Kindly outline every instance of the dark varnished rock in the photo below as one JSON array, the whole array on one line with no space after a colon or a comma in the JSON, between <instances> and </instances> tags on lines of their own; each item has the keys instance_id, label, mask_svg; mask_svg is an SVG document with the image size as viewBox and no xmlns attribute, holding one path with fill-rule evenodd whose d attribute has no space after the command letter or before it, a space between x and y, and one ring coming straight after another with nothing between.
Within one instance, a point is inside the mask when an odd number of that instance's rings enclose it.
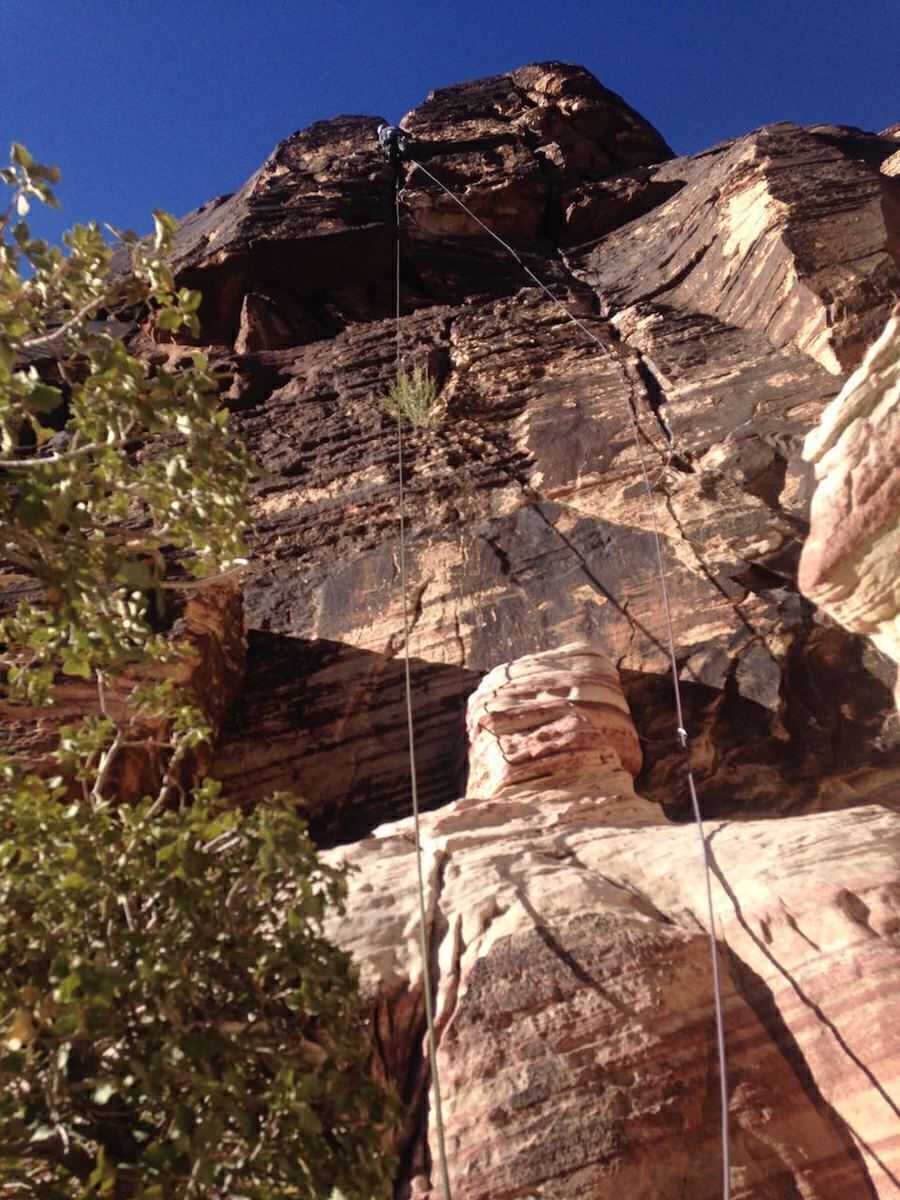
<instances>
[{"instance_id":1,"label":"dark varnished rock","mask_svg":"<svg viewBox=\"0 0 900 1200\"><path fill-rule=\"evenodd\" d=\"M897 258L898 214L894 183L866 160L887 139L860 139L868 154L847 152L861 141L838 133L817 133L787 124L766 127L689 162L668 164L666 169L685 179L685 188L649 215L612 234L577 259L579 270L613 308L654 299L681 310L711 314L730 324L760 330L775 346L795 345L837 374L858 364L864 349L880 331L900 286Z\"/></svg>"}]
</instances>

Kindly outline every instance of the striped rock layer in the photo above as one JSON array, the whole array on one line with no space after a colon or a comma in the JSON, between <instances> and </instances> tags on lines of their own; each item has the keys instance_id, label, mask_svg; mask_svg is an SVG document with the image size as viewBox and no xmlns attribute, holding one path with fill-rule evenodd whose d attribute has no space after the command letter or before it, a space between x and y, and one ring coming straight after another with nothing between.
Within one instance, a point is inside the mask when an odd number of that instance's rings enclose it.
<instances>
[{"instance_id":1,"label":"striped rock layer","mask_svg":"<svg viewBox=\"0 0 900 1200\"><path fill-rule=\"evenodd\" d=\"M551 61L434 92L403 120L419 161L504 239L550 289L550 297L423 172L405 164L400 195L401 317L394 322L394 176L375 139L382 116L340 116L288 135L236 194L214 199L181 221L174 264L179 284L203 291L201 346L220 375L233 426L259 463L242 596L213 598L197 617L192 689L219 734L212 770L235 805L279 788L298 794L319 840L355 867L348 913L333 932L356 955L373 1002L376 1062L408 1105L396 1194L437 1195L435 1127L422 1051L423 1005L409 792L404 652L412 680L428 921L452 1177L460 1200L525 1200L526 1196L712 1200L720 1194L718 1091L704 877L672 712L667 617L657 577L657 547L668 584L674 649L714 875L715 932L723 978L735 1200L900 1198L897 987L900 734L893 697L890 552L883 497L889 496L892 368L884 346L870 351L900 295L900 189L897 132L778 123L682 158L642 116L583 69ZM397 347L405 368L424 367L439 386L439 422L405 436L409 638L399 589L397 428L381 403L395 377ZM4 749L38 758L57 734L52 712L7 721ZM149 363L176 363L192 349L137 318L123 336ZM90 702L76 680L57 711L83 711ZM797 567L813 518L802 583ZM3 604L20 584L5 574Z\"/></svg>"},{"instance_id":2,"label":"striped rock layer","mask_svg":"<svg viewBox=\"0 0 900 1200\"><path fill-rule=\"evenodd\" d=\"M473 793L423 818L420 839L446 1148L454 1194L462 1200L565 1196L638 1200L715 1199L722 1187L721 1111L705 876L696 829L669 824L657 807L635 797L629 776L637 767L630 718L616 687L615 671L594 645L578 644L495 668L469 702ZM745 1200L821 1200L900 1195L900 1005L894 984L900 967L900 817L869 806L848 813L706 825L728 1063L726 1077L733 1196ZM400 1195L440 1197L434 1100L423 1047L424 1006L413 827L404 821L381 827L370 837L330 856L353 867L348 913L332 930L358 961L372 1007L378 1069L415 1115L401 1137ZM509 751L510 767L485 748L486 741ZM598 699L615 720L596 721ZM561 710L584 723L561 728Z\"/></svg>"}]
</instances>

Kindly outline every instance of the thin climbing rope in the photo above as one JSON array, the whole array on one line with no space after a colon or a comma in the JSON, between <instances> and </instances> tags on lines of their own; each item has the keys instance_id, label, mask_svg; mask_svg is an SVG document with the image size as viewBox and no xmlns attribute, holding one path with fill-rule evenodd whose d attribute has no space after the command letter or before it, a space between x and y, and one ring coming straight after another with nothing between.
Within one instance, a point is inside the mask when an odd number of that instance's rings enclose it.
<instances>
[{"instance_id":1,"label":"thin climbing rope","mask_svg":"<svg viewBox=\"0 0 900 1200\"><path fill-rule=\"evenodd\" d=\"M411 680L409 656L410 630L406 557L406 532L404 442L402 417L397 413L399 499L399 559L403 614L403 655L410 772L416 855L420 943L426 1016L428 1053L433 1087L440 1173L445 1200L452 1200L447 1158L436 1042L425 893L420 832L420 814L418 796ZM401 371L401 328L400 181L398 169L395 175L395 199L394 212L395 234L395 368L398 379Z\"/></svg>"},{"instance_id":2,"label":"thin climbing rope","mask_svg":"<svg viewBox=\"0 0 900 1200\"><path fill-rule=\"evenodd\" d=\"M709 854L697 792L691 767L688 735L685 725L669 595L661 545L656 497L651 484L640 440L640 431L632 404L627 404L629 419L640 466L653 535L658 576L667 632L668 652L677 720L676 737L685 757L686 771L694 818L699 835L704 871L709 926L708 930L713 978L720 1087L723 1200L731 1199L731 1176L727 1070L722 994L717 949ZM612 357L607 346L593 331L569 311L545 282L536 275L512 246L497 234L439 179L419 162L410 158L410 165L430 179L462 209L471 219L512 256L525 272L572 324L597 346L605 357ZM397 199L399 215L399 185Z\"/></svg>"}]
</instances>

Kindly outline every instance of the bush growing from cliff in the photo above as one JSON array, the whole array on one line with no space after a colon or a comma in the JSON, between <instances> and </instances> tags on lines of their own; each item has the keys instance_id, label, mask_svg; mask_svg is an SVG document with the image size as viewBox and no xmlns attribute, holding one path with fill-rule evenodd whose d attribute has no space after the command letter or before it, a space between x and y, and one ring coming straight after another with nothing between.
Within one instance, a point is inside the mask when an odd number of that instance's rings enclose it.
<instances>
[{"instance_id":1,"label":"bush growing from cliff","mask_svg":"<svg viewBox=\"0 0 900 1200\"><path fill-rule=\"evenodd\" d=\"M212 781L190 784L189 767L210 733L201 714L173 681L188 648L160 632L175 560L181 577L219 574L240 559L248 461L228 435L207 361L199 354L175 374L128 355L111 314L141 307L162 331L197 330L198 293L176 288L166 257L175 228L172 218L157 212L151 240L122 235L132 269L112 273L111 252L96 225L68 233L65 252L32 237L24 218L33 199L53 204L57 173L14 145L11 165L0 174L12 194L0 221L0 575L32 591L0 624L7 713L42 710L68 675L96 688L96 715L65 729L39 775L12 758L0 759L0 1195L51 1200L232 1198L369 1197L384 1194L387 1172L381 1145L387 1106L365 1072L366 1038L350 959L323 937L323 919L345 896L344 876L319 862L302 821L287 801L276 797L247 814L228 809ZM122 804L117 782L128 753L144 753L152 740L159 784L136 804Z\"/></svg>"},{"instance_id":2,"label":"bush growing from cliff","mask_svg":"<svg viewBox=\"0 0 900 1200\"><path fill-rule=\"evenodd\" d=\"M431 428L437 425L440 415L437 403L438 391L436 382L422 367L415 367L411 373L403 371L398 372L396 379L383 402L384 409L397 419L404 419L417 428Z\"/></svg>"}]
</instances>

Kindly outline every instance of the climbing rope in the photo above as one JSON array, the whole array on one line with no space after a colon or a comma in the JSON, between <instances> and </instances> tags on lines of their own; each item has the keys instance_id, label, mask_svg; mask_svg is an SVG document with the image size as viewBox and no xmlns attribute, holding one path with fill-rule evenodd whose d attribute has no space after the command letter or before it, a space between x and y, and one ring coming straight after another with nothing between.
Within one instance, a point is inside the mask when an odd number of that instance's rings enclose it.
<instances>
[{"instance_id":1,"label":"climbing rope","mask_svg":"<svg viewBox=\"0 0 900 1200\"><path fill-rule=\"evenodd\" d=\"M723 1200L731 1199L731 1175L727 1069L722 993L717 948L709 855L697 791L691 767L689 739L685 723L676 652L671 608L662 550L656 497L648 473L635 412L629 403L627 407L634 442L640 466L654 543L657 571L667 633L667 645L677 722L675 734L678 744L684 755L687 780L694 818L700 841L705 881L708 918L708 932L713 981L720 1090ZM397 231L397 305L398 371L399 364L399 238L400 157L404 158L437 186L488 235L504 249L572 324L597 346L605 357L612 357L605 343L563 304L550 288L524 261L517 251L497 234L433 173L409 155L404 144L395 161L395 219ZM411 701L407 658L407 702L410 725L410 753L412 762L412 732ZM449 1196L443 1146L443 1133L438 1115L445 1192ZM420 903L424 946L424 901L422 897L421 864L420 860ZM404 569L403 546L403 506L401 497L401 575ZM433 1044L430 1043L435 1077L438 1114L440 1109ZM416 806L415 769L413 764L413 798ZM406 613L405 582L404 575L404 617ZM426 997L430 991L426 982Z\"/></svg>"},{"instance_id":2,"label":"climbing rope","mask_svg":"<svg viewBox=\"0 0 900 1200\"><path fill-rule=\"evenodd\" d=\"M410 631L406 553L405 477L403 421L397 413L397 430L399 495L399 560L403 615L403 655L408 743L416 857L420 944L426 1017L428 1053L433 1087L438 1153L444 1200L452 1200L447 1159L436 1042L423 866L415 752L415 742L409 653ZM401 316L400 205L400 158L395 161L394 218L395 263L395 371L398 379L401 371Z\"/></svg>"}]
</instances>

